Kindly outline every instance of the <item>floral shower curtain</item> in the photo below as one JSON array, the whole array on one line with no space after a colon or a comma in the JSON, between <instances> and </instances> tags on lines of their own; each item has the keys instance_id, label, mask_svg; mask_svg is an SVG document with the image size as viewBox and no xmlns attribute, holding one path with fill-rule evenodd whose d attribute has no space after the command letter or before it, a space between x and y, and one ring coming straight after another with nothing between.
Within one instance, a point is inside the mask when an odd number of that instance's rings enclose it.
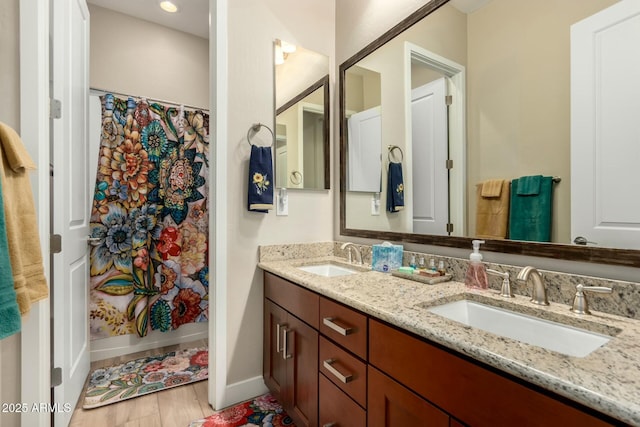
<instances>
[{"instance_id":1,"label":"floral shower curtain","mask_svg":"<svg viewBox=\"0 0 640 427\"><path fill-rule=\"evenodd\" d=\"M101 97L102 109L101 144L91 220L91 252L90 327L92 339L135 333L144 337L150 329L168 331L186 323L206 321L208 317L208 181L209 115L201 111L184 111L180 108L131 99L126 100L107 94Z\"/></svg>"}]
</instances>

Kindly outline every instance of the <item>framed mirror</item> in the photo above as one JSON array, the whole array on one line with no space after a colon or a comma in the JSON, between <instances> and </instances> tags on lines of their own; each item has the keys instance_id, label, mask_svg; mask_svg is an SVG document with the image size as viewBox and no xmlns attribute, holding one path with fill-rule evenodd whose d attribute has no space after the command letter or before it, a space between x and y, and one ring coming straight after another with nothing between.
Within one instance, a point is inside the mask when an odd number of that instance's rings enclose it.
<instances>
[{"instance_id":1,"label":"framed mirror","mask_svg":"<svg viewBox=\"0 0 640 427\"><path fill-rule=\"evenodd\" d=\"M329 118L329 57L320 54L281 40L275 40L274 46L275 88L275 171L277 188L302 189L330 189L329 157L330 153Z\"/></svg>"},{"instance_id":2,"label":"framed mirror","mask_svg":"<svg viewBox=\"0 0 640 427\"><path fill-rule=\"evenodd\" d=\"M552 184L549 238L543 240L499 238L485 238L488 251L640 267L640 253L636 248L608 243L585 246L573 244L571 213L578 214L578 209L572 209L571 122L571 26L615 4L616 0L568 0L561 2L530 2L523 0L495 0L472 2L433 0L343 63L339 68L340 152L341 183L340 226L342 235L471 249L471 239L477 236L477 209L479 185L497 178L512 186L516 179L539 175ZM357 118L378 110L379 155L367 167L380 171L379 183L361 191L351 185L359 133L373 131ZM442 114L431 110L429 120L413 118L415 105L422 99L444 98L444 144L435 140L418 147L417 128ZM394 213L385 209L392 198L389 169L392 163L401 163L404 205ZM435 124L427 133L439 134ZM402 162L398 159L396 147L402 150ZM374 208L376 199L381 202L379 212ZM442 108L428 105L434 110Z\"/></svg>"}]
</instances>

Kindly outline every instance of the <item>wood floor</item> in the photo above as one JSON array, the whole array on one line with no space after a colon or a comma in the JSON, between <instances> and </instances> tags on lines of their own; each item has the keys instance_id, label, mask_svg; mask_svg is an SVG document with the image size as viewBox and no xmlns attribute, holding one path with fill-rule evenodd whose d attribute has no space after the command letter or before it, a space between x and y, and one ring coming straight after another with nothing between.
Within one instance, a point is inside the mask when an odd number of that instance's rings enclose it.
<instances>
[{"instance_id":1,"label":"wood floor","mask_svg":"<svg viewBox=\"0 0 640 427\"><path fill-rule=\"evenodd\" d=\"M80 398L71 420L70 427L187 427L191 421L211 415L213 410L208 403L208 381L201 381L196 383L185 385L93 409L82 409L84 393ZM98 368L119 364L136 358L165 353L173 350L196 347L207 346L207 340L186 343L95 362L91 366L92 370Z\"/></svg>"}]
</instances>

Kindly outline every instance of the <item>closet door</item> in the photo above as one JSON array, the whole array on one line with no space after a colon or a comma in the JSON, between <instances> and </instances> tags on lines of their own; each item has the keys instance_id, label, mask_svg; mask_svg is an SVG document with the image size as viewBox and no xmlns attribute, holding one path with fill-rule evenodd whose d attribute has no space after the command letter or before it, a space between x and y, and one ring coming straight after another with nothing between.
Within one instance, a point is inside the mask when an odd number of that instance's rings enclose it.
<instances>
[{"instance_id":1,"label":"closet door","mask_svg":"<svg viewBox=\"0 0 640 427\"><path fill-rule=\"evenodd\" d=\"M61 237L60 251L53 255L52 306L52 347L54 368L60 369L62 383L53 389L54 419L56 427L68 426L74 408L81 392L90 367L88 318L89 270L89 256L87 240L89 233L91 198L91 185L89 169L88 127L89 13L85 0L53 0L51 10L53 17L52 25L53 43L52 59L53 63L53 97L61 102L60 117L52 120L53 191L52 196L53 233Z\"/></svg>"}]
</instances>

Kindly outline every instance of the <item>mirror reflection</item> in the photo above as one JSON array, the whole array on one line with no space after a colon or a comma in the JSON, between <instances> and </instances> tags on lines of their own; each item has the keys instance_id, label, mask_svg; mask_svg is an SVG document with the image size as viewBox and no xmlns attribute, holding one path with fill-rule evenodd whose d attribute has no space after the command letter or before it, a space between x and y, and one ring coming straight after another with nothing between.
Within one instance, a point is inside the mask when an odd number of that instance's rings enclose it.
<instances>
[{"instance_id":1,"label":"mirror reflection","mask_svg":"<svg viewBox=\"0 0 640 427\"><path fill-rule=\"evenodd\" d=\"M275 40L274 45L276 115L275 119L276 139L275 151L276 187L281 188L312 189L329 189L329 171L329 62L328 57L281 40Z\"/></svg>"},{"instance_id":2,"label":"mirror reflection","mask_svg":"<svg viewBox=\"0 0 640 427\"><path fill-rule=\"evenodd\" d=\"M572 227L576 215L585 215L584 209L574 209L572 218L571 190L579 183L572 179L571 152L583 147L571 147L571 26L614 4L616 0L574 0L530 2L522 0L487 0L466 2L451 0L343 71L343 138L346 169L342 179L346 180L342 222L345 229L463 237L480 236L489 239L508 239L571 244L577 236ZM404 152L401 164L405 208L393 211L385 209L398 188L389 186L391 166L399 162L391 148L398 147ZM602 246L631 248L614 242L606 242Z\"/></svg>"}]
</instances>

